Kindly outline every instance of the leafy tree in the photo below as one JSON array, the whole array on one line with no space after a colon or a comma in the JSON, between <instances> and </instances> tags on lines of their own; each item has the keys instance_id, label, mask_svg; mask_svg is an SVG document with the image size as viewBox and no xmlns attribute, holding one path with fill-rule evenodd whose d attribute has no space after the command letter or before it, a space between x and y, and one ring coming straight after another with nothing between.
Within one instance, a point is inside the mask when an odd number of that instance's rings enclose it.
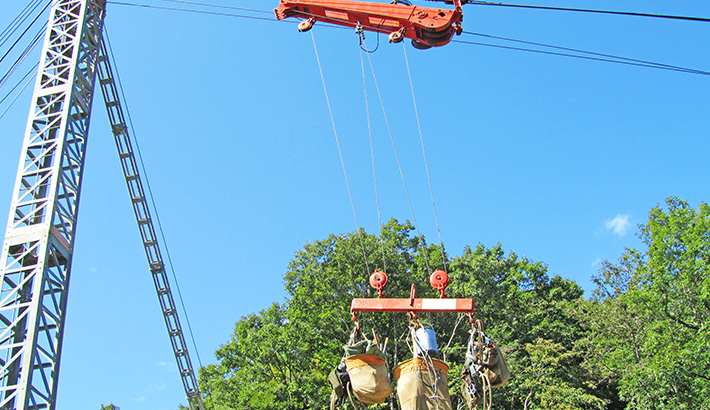
<instances>
[{"instance_id":1,"label":"leafy tree","mask_svg":"<svg viewBox=\"0 0 710 410\"><path fill-rule=\"evenodd\" d=\"M117 406L113 404L111 404L105 405L101 404L101 410L119 410L121 409Z\"/></svg>"},{"instance_id":2,"label":"leafy tree","mask_svg":"<svg viewBox=\"0 0 710 410\"><path fill-rule=\"evenodd\" d=\"M351 300L356 297L374 297L375 291L369 286L369 275L374 269L387 270L390 280L385 291L388 297L403 297L409 295L409 284L414 283L423 291L431 266L438 267L444 255L437 246L427 246L422 239L412 235L413 226L393 220L383 227L380 237L359 232L346 235L331 235L325 239L306 244L294 257L283 280L289 297L287 304L273 304L269 309L242 317L235 325L235 331L230 341L217 350L216 355L220 363L201 369L200 379L208 405L215 409L239 408L262 409L298 409L327 407L330 390L326 376L338 363L343 353L343 346L353 326L349 311ZM407 327L406 316L390 314L362 315L359 322L366 331L388 332L392 341L387 349L395 355L408 350L404 345L405 341L390 336L401 334ZM419 292L433 296L435 290Z\"/></svg>"},{"instance_id":3,"label":"leafy tree","mask_svg":"<svg viewBox=\"0 0 710 410\"><path fill-rule=\"evenodd\" d=\"M595 374L580 366L584 358L576 343L586 332L576 312L576 308L584 291L575 283L557 276L550 278L547 274L547 267L542 263L519 257L514 253L505 254L500 244L488 249L480 245L476 249L466 248L462 256L455 259L451 264L451 297L473 297L476 302L476 317L482 320L487 327L486 333L494 339L503 350L514 378L506 386L493 392L495 408L516 409L524 408L526 404L536 404L535 408L551 408L562 404L574 403L573 408L597 408L605 403L607 399L595 399L601 392L596 389ZM464 359L454 353L451 361L458 363ZM543 370L539 361L541 355L545 357ZM544 371L545 379L539 380L539 371ZM464 350L462 345L458 350L462 356ZM550 407L546 407L541 403L548 403ZM458 341L466 338L457 336Z\"/></svg>"},{"instance_id":4,"label":"leafy tree","mask_svg":"<svg viewBox=\"0 0 710 410\"><path fill-rule=\"evenodd\" d=\"M377 237L361 231L343 235L334 235L307 244L295 254L284 277L288 300L257 313L244 316L236 324L232 338L215 352L220 363L201 369L200 380L208 408L289 409L326 408L330 391L326 376L341 360L344 344L353 325L349 311L352 298L377 296L369 284L369 276L376 268L387 272L389 278L384 297L409 298L411 283L416 286L417 297L438 298L438 293L428 283L429 275L437 268L448 270L452 281L447 290L447 297L475 298L476 316L489 326L487 331L503 348L515 377L507 386L494 392L495 407L503 409L521 409L533 390L529 402L543 408L541 403L561 403L595 409L606 401L594 398L593 374L582 368L583 357L575 348L584 330L573 310L582 294L581 288L573 282L558 277L548 278L544 264L503 252L501 245L488 249L483 246L465 249L463 255L451 260L441 246L427 244L424 238L414 235L411 224L391 220ZM470 328L466 316L422 314L420 319L433 325L436 330L439 347L451 367L449 372L450 390L455 401ZM359 320L363 329L370 334L374 328L383 338L388 337L387 359L391 367L412 357L408 346L408 319L405 314L361 314ZM533 366L536 359L545 356L544 383L531 384L538 376ZM395 398L381 408L397 408Z\"/></svg>"},{"instance_id":5,"label":"leafy tree","mask_svg":"<svg viewBox=\"0 0 710 410\"><path fill-rule=\"evenodd\" d=\"M704 203L694 210L685 201L672 197L666 201L666 210L658 206L650 210L648 222L640 227L640 237L647 248L644 252L628 248L617 264L605 263L595 280L597 284L594 303L587 307L586 316L589 327L589 349L591 362L598 372L617 382L621 398L628 401L628 409L687 408L710 408L710 333L708 326L710 307L710 207Z\"/></svg>"},{"instance_id":6,"label":"leafy tree","mask_svg":"<svg viewBox=\"0 0 710 410\"><path fill-rule=\"evenodd\" d=\"M530 366L520 369L521 387L530 390L524 401L524 409L604 409L606 403L603 399L587 392L584 388L574 386L574 378L566 377L560 377L559 369L573 369L579 366L580 360L577 352L568 350L560 343L553 342L552 340L539 339L534 343L527 343L525 349L530 358Z\"/></svg>"}]
</instances>

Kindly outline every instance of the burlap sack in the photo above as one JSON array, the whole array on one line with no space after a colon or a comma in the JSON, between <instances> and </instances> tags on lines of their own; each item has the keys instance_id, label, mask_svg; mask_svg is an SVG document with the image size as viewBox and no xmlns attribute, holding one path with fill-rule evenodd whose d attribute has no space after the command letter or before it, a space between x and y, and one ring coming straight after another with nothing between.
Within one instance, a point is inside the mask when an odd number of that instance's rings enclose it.
<instances>
[{"instance_id":1,"label":"burlap sack","mask_svg":"<svg viewBox=\"0 0 710 410\"><path fill-rule=\"evenodd\" d=\"M387 365L382 357L376 355L366 354L361 354L348 357L344 359L350 379L353 394L356 399L364 404L368 404L382 403L390 396L392 392Z\"/></svg>"},{"instance_id":2,"label":"burlap sack","mask_svg":"<svg viewBox=\"0 0 710 410\"><path fill-rule=\"evenodd\" d=\"M452 410L452 405L448 389L448 382L447 378L448 366L443 362L435 359L431 359L434 368L430 370L423 358L414 358L399 364L394 370L394 375L397 382L397 393L401 410Z\"/></svg>"},{"instance_id":3,"label":"burlap sack","mask_svg":"<svg viewBox=\"0 0 710 410\"><path fill-rule=\"evenodd\" d=\"M490 343L489 345L485 346L483 354L484 357L489 364L484 361L484 365L481 371L489 377L490 383L492 388L500 387L506 384L511 377L511 373L508 368L505 359L497 345Z\"/></svg>"}]
</instances>

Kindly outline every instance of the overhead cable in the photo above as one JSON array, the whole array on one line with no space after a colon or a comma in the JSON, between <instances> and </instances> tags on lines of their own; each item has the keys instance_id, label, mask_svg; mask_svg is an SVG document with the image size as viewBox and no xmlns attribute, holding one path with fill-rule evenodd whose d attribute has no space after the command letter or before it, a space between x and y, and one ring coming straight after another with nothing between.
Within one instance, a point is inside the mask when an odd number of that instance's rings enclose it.
<instances>
[{"instance_id":1,"label":"overhead cable","mask_svg":"<svg viewBox=\"0 0 710 410\"><path fill-rule=\"evenodd\" d=\"M23 86L17 94L0 115L0 119L2 119L22 93L25 89L31 82L32 77L28 78L37 68L40 65L37 62L10 91L0 101L1 105L11 94L18 86L24 82Z\"/></svg>"},{"instance_id":2,"label":"overhead cable","mask_svg":"<svg viewBox=\"0 0 710 410\"><path fill-rule=\"evenodd\" d=\"M691 74L706 75L710 74L710 72L702 70L688 68L672 65L603 54L544 44L542 43L526 42L522 40L506 39L502 37L490 36L478 33L464 32L466 34L488 37L492 39L498 39L517 42L575 52L589 55L581 55L562 52L554 52L521 47L516 47L454 39L452 42L462 44L497 48L515 51L520 51L595 61L629 65L640 67L651 68L673 71ZM266 18L228 13L223 13L200 10L155 6L109 0L109 3L120 5L137 7L152 8L165 10L197 13L239 18L254 19L275 22L294 22L290 20L277 20ZM472 4L498 5L502 5L502 3L476 2ZM325 26L329 28L344 29L348 29L347 27L337 26ZM378 31L376 27L364 26L374 31ZM252 11L266 13L266 11L249 9ZM162 1L183 2L180 0L164 0ZM571 9L568 11L573 11L577 9Z\"/></svg>"},{"instance_id":3,"label":"overhead cable","mask_svg":"<svg viewBox=\"0 0 710 410\"><path fill-rule=\"evenodd\" d=\"M560 11L579 12L603 14L619 15L641 17L659 18L680 20L702 22L710 22L710 18L672 15L655 14L651 13L630 12L603 10L585 9L559 7L513 4L497 3L491 2L470 0L465 4L508 7Z\"/></svg>"},{"instance_id":4,"label":"overhead cable","mask_svg":"<svg viewBox=\"0 0 710 410\"><path fill-rule=\"evenodd\" d=\"M331 105L328 94L325 80L316 44L315 37L311 30L311 35L314 48L314 51L323 87L325 97L337 147L347 189L356 225L367 274L369 277L370 273L368 260L364 244L363 233L359 223L348 176L345 165L340 142L335 123Z\"/></svg>"},{"instance_id":5,"label":"overhead cable","mask_svg":"<svg viewBox=\"0 0 710 410\"><path fill-rule=\"evenodd\" d=\"M42 2L42 0L36 0L33 5L31 1L13 20L0 34L0 47L5 44L5 43L10 37L22 24L36 9Z\"/></svg>"},{"instance_id":6,"label":"overhead cable","mask_svg":"<svg viewBox=\"0 0 710 410\"><path fill-rule=\"evenodd\" d=\"M4 85L10 77L17 69L39 42L42 37L45 28L40 28L39 32L35 36L16 59L11 66L1 78L0 76L0 88Z\"/></svg>"},{"instance_id":7,"label":"overhead cable","mask_svg":"<svg viewBox=\"0 0 710 410\"><path fill-rule=\"evenodd\" d=\"M541 54L561 56L596 61L658 69L702 75L710 75L710 72L701 70L647 61L620 57L606 54L590 52L549 45L541 43L527 42L522 40L508 39L502 37L490 36L478 33L464 32L464 34L476 35L485 37L503 39L509 41L531 44L558 49L572 51L588 55L582 55L518 47L468 41L454 39L452 42L464 44L490 47L518 51L522 51Z\"/></svg>"},{"instance_id":8,"label":"overhead cable","mask_svg":"<svg viewBox=\"0 0 710 410\"><path fill-rule=\"evenodd\" d=\"M172 11L187 12L199 14L203 14L220 16L240 18L270 21L275 21L271 18L252 16L242 15L230 13L217 12L184 8L160 6L133 3L117 1L109 1L106 3L125 6L155 9ZM260 12L264 12L263 10L241 9L247 11Z\"/></svg>"},{"instance_id":9,"label":"overhead cable","mask_svg":"<svg viewBox=\"0 0 710 410\"><path fill-rule=\"evenodd\" d=\"M47 3L43 9L38 13L37 14L33 20L25 29L10 47L2 57L0 57L0 62L2 62L12 50L19 42L30 29L42 15L47 8L48 8L51 3Z\"/></svg>"},{"instance_id":10,"label":"overhead cable","mask_svg":"<svg viewBox=\"0 0 710 410\"><path fill-rule=\"evenodd\" d=\"M671 65L643 60L624 57L613 55L570 48L523 40L503 37L471 32L462 32L465 34L483 37L493 39L514 42L531 45L561 50L607 58L620 60L648 65L658 66L658 68L666 68L691 72L698 74L707 74L707 72L703 71Z\"/></svg>"},{"instance_id":11,"label":"overhead cable","mask_svg":"<svg viewBox=\"0 0 710 410\"><path fill-rule=\"evenodd\" d=\"M396 145L386 110L380 87L376 76L370 53L366 53L368 58L371 73L380 104L387 131L393 150L394 156L399 172L412 217L413 224L417 233L418 244L422 252L427 271L431 271L426 251L424 247L424 240L417 221L410 193L406 181Z\"/></svg>"},{"instance_id":12,"label":"overhead cable","mask_svg":"<svg viewBox=\"0 0 710 410\"><path fill-rule=\"evenodd\" d=\"M402 45L411 92L414 109L423 157L427 178L428 184L433 210L433 214L438 236L442 258L442 263L445 271L447 270L446 263L446 259L442 237L436 207L428 162L425 147L418 109L415 96L411 72L409 62L407 55L406 46Z\"/></svg>"},{"instance_id":13,"label":"overhead cable","mask_svg":"<svg viewBox=\"0 0 710 410\"><path fill-rule=\"evenodd\" d=\"M228 9L244 11L256 12L261 13L273 14L273 11L269 11L254 9L223 5L207 3L202 2L198 2L183 0L159 0L164 2L177 3L210 7Z\"/></svg>"}]
</instances>

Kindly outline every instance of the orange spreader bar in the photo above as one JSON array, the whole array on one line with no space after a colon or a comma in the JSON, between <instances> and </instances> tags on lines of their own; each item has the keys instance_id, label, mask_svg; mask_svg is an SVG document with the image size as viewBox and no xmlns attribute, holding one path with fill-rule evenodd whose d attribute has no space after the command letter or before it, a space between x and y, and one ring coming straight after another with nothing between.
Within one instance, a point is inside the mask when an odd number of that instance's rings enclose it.
<instances>
[{"instance_id":1,"label":"orange spreader bar","mask_svg":"<svg viewBox=\"0 0 710 410\"><path fill-rule=\"evenodd\" d=\"M454 34L461 34L462 9L460 0L454 0L455 10L429 8L406 5L343 0L281 0L279 6L274 10L277 20L289 17L297 17L355 28L359 23L363 29L390 34L390 41L395 42L401 41L402 37L409 38L426 47L442 46L449 43Z\"/></svg>"},{"instance_id":2,"label":"orange spreader bar","mask_svg":"<svg viewBox=\"0 0 710 410\"><path fill-rule=\"evenodd\" d=\"M473 299L448 299L444 298L438 299L385 298L357 298L352 300L351 309L351 313L362 312L427 312L450 313L474 313L475 304Z\"/></svg>"}]
</instances>

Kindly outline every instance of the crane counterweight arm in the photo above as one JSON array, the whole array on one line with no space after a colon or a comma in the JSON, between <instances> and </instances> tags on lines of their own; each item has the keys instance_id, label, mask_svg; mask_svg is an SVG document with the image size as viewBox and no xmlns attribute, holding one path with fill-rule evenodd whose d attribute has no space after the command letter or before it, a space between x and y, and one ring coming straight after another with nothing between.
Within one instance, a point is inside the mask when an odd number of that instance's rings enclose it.
<instances>
[{"instance_id":1,"label":"crane counterweight arm","mask_svg":"<svg viewBox=\"0 0 710 410\"><path fill-rule=\"evenodd\" d=\"M454 0L454 10L429 8L400 4L392 4L343 0L281 0L279 6L274 10L277 21L290 17L297 17L308 19L306 24L299 25L299 31L307 31L315 21L319 21L349 27L361 27L366 30L390 34L390 42L398 42L405 38L410 38L418 48L425 48L442 46L450 42L454 34L460 34L462 30L462 13L461 0Z\"/></svg>"}]
</instances>

